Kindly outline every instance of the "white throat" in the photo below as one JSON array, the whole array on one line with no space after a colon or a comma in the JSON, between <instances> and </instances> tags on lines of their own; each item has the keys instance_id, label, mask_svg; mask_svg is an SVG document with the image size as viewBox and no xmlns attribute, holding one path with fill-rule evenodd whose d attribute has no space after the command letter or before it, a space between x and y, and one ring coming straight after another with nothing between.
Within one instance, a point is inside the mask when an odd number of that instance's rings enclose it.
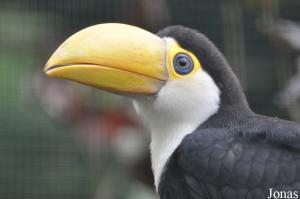
<instances>
[{"instance_id":1,"label":"white throat","mask_svg":"<svg viewBox=\"0 0 300 199\"><path fill-rule=\"evenodd\" d=\"M213 80L205 71L200 71L191 77L173 80L168 81L155 97L138 98L134 101L134 105L138 113L142 118L146 125L149 126L151 133L151 145L150 143L152 167L154 175L156 189L158 189L160 177L163 171L165 165L172 154L176 149L186 135L191 133L201 124L218 111L220 100L220 92Z\"/></svg>"}]
</instances>

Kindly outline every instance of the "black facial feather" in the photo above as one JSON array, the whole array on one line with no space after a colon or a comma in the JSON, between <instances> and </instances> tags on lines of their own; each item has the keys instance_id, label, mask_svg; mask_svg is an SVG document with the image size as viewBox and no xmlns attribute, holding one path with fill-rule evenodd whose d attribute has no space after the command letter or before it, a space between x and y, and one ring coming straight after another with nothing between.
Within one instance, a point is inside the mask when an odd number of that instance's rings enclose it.
<instances>
[{"instance_id":1,"label":"black facial feather","mask_svg":"<svg viewBox=\"0 0 300 199\"><path fill-rule=\"evenodd\" d=\"M226 60L222 54L217 48L207 37L200 33L195 30L181 26L172 26L165 28L156 34L162 38L165 37L170 37L175 39L181 46L187 50L191 51L198 59L204 69L213 79L215 81L221 92L221 103L223 106L229 106L233 105L240 108L248 109L248 104L239 82L237 78L228 64Z\"/></svg>"}]
</instances>

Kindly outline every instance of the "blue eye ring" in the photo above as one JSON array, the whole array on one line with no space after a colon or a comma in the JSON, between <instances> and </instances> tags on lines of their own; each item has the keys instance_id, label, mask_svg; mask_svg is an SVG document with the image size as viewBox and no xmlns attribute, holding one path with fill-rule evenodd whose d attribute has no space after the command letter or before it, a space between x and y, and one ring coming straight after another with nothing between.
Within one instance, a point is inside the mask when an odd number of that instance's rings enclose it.
<instances>
[{"instance_id":1,"label":"blue eye ring","mask_svg":"<svg viewBox=\"0 0 300 199\"><path fill-rule=\"evenodd\" d=\"M174 70L179 74L182 75L186 75L190 73L193 69L194 67L194 63L191 57L188 55L184 53L178 53L175 57L173 61Z\"/></svg>"}]
</instances>

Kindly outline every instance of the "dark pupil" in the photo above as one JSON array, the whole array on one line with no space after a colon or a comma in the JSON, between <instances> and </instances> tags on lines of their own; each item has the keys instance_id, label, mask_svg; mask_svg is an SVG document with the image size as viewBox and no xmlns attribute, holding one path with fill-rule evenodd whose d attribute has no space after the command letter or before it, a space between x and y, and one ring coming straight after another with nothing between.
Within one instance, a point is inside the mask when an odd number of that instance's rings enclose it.
<instances>
[{"instance_id":1,"label":"dark pupil","mask_svg":"<svg viewBox=\"0 0 300 199\"><path fill-rule=\"evenodd\" d=\"M188 61L186 58L180 58L178 61L179 66L184 67L187 65Z\"/></svg>"}]
</instances>

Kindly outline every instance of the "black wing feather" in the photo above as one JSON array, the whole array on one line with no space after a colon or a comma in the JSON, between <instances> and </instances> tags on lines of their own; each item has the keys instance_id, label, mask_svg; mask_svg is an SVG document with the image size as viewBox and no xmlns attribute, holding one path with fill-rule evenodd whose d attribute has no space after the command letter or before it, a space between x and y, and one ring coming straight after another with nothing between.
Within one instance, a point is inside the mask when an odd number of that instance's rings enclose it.
<instances>
[{"instance_id":1,"label":"black wing feather","mask_svg":"<svg viewBox=\"0 0 300 199\"><path fill-rule=\"evenodd\" d=\"M184 138L181 144L171 158L168 164L177 165L175 169L169 169L169 165L165 170L164 177L168 176L169 171L179 179L186 181L180 185L185 189L184 193L180 193L187 199L198 199L202 198L207 199L241 199L245 198L250 199L265 199L269 194L269 188L282 191L284 190L299 191L300 183L300 160L299 145L300 129L298 125L294 123L262 116L263 118L256 117L255 120L259 119L264 121L252 121L255 125L251 125L251 120L248 120L247 125L241 125L236 128L213 128L199 129ZM160 187L159 191L162 193L166 185ZM182 198L175 195L171 198ZM177 180L173 178L173 183Z\"/></svg>"}]
</instances>

